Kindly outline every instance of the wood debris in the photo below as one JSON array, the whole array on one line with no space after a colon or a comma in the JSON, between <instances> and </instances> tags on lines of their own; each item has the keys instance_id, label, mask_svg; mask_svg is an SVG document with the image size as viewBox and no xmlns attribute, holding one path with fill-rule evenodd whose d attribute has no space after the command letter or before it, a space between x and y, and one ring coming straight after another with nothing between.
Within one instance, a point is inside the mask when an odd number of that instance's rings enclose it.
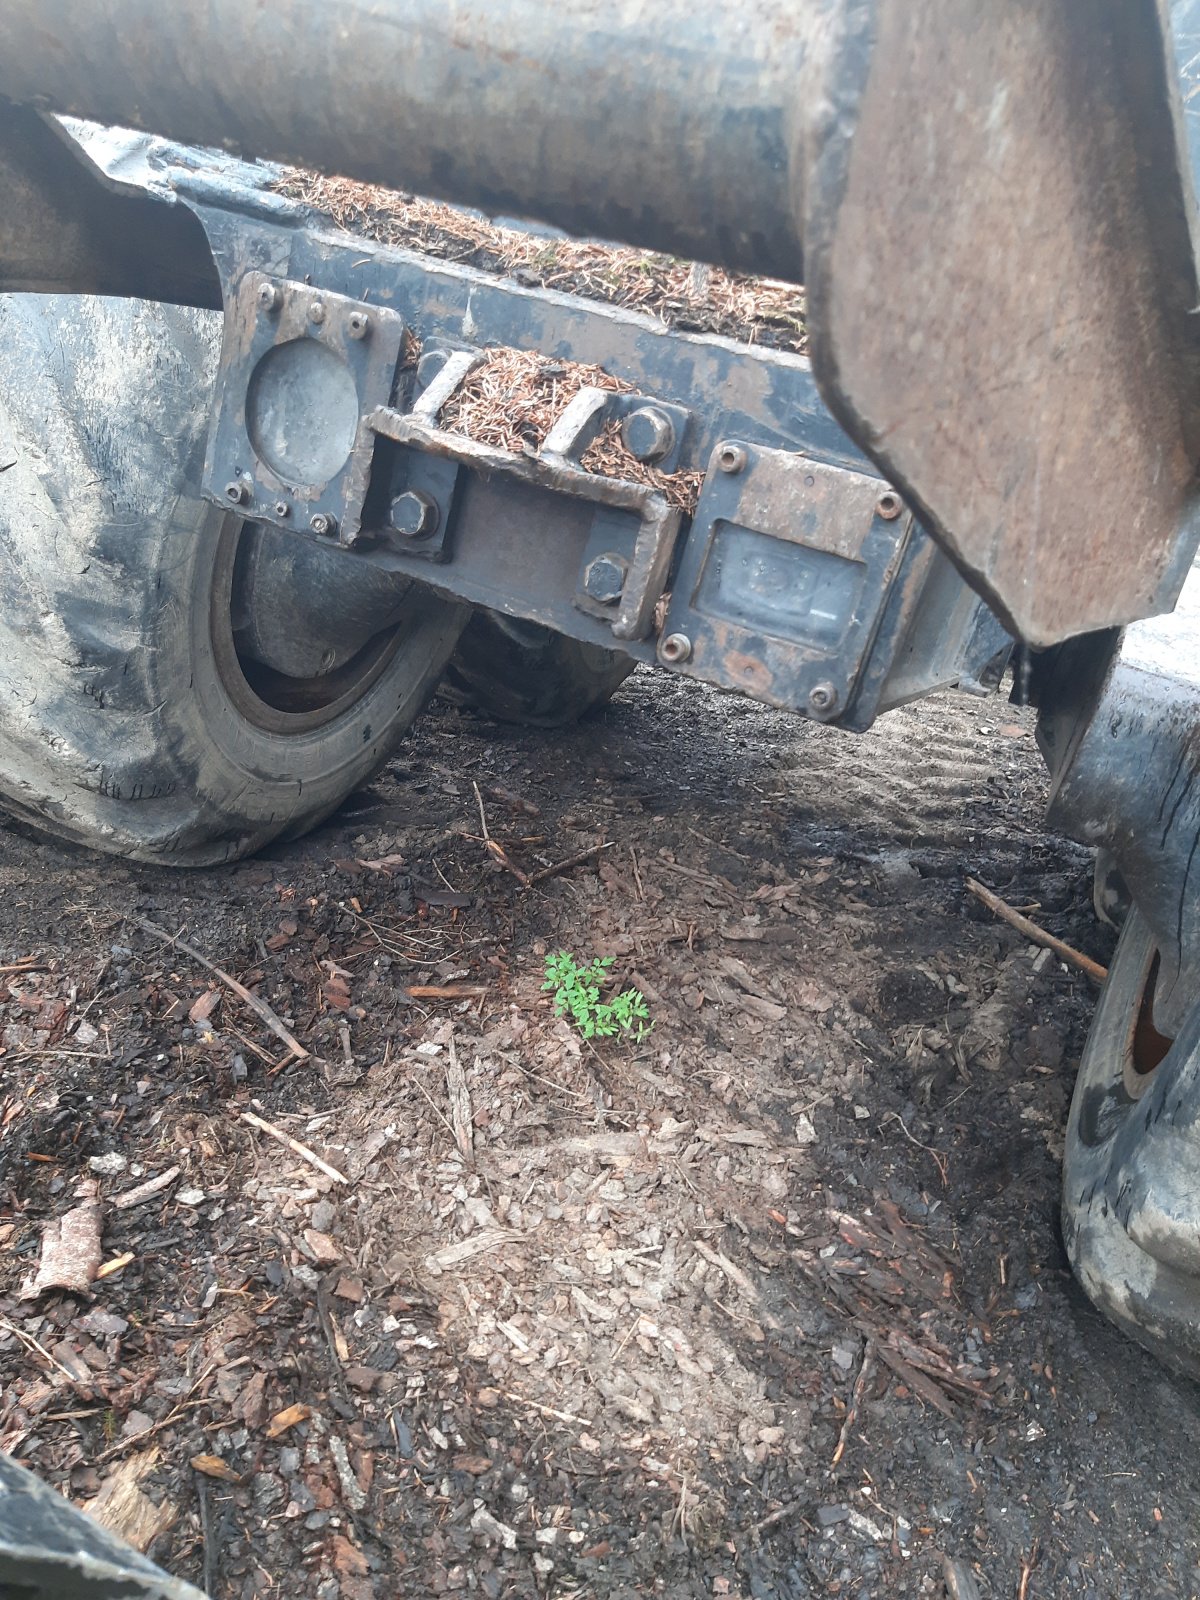
<instances>
[{"instance_id":1,"label":"wood debris","mask_svg":"<svg viewBox=\"0 0 1200 1600\"><path fill-rule=\"evenodd\" d=\"M38 1269L22 1288L22 1299L32 1299L51 1289L58 1288L86 1294L101 1267L102 1208L98 1196L98 1186L93 1180L84 1180L79 1187L83 1197L80 1204L44 1225Z\"/></svg>"}]
</instances>

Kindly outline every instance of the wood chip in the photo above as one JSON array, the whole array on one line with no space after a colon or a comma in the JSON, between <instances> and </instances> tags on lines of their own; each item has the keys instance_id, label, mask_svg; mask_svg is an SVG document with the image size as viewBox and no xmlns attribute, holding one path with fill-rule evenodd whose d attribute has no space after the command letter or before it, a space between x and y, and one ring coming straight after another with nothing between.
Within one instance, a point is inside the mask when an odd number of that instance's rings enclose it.
<instances>
[{"instance_id":1,"label":"wood chip","mask_svg":"<svg viewBox=\"0 0 1200 1600\"><path fill-rule=\"evenodd\" d=\"M311 1407L302 1403L297 1403L282 1409L273 1416L266 1430L267 1438L276 1439L298 1424L309 1419L312 1415Z\"/></svg>"},{"instance_id":2,"label":"wood chip","mask_svg":"<svg viewBox=\"0 0 1200 1600\"><path fill-rule=\"evenodd\" d=\"M105 1279L120 1272L135 1260L134 1251L125 1251L103 1263L99 1268L96 1274L96 1281Z\"/></svg>"},{"instance_id":3,"label":"wood chip","mask_svg":"<svg viewBox=\"0 0 1200 1600\"><path fill-rule=\"evenodd\" d=\"M447 1088L451 1112L451 1121L456 1141L465 1161L470 1165L474 1165L473 1124L473 1111L470 1093L465 1074L457 1053L452 1031L448 1038L449 1056L446 1072Z\"/></svg>"},{"instance_id":4,"label":"wood chip","mask_svg":"<svg viewBox=\"0 0 1200 1600\"><path fill-rule=\"evenodd\" d=\"M96 1495L85 1507L89 1515L138 1551L143 1553L154 1540L170 1529L178 1519L180 1507L168 1496L161 1496L155 1501L143 1492L141 1485L159 1463L160 1451L156 1446L131 1456L114 1469L104 1481Z\"/></svg>"},{"instance_id":5,"label":"wood chip","mask_svg":"<svg viewBox=\"0 0 1200 1600\"><path fill-rule=\"evenodd\" d=\"M502 1228L484 1228L454 1244L448 1246L425 1258L425 1267L432 1272L444 1271L476 1256L499 1249L506 1245L523 1242L525 1237L521 1232Z\"/></svg>"},{"instance_id":6,"label":"wood chip","mask_svg":"<svg viewBox=\"0 0 1200 1600\"><path fill-rule=\"evenodd\" d=\"M242 1476L216 1455L199 1454L190 1457L190 1464L194 1470L210 1478L229 1483L237 1484L242 1481Z\"/></svg>"},{"instance_id":7,"label":"wood chip","mask_svg":"<svg viewBox=\"0 0 1200 1600\"><path fill-rule=\"evenodd\" d=\"M80 1293L88 1291L101 1266L102 1209L98 1197L98 1184L87 1179L83 1187L86 1197L82 1203L44 1226L39 1265L31 1280L22 1288L21 1299L31 1299L52 1288L60 1288Z\"/></svg>"}]
</instances>

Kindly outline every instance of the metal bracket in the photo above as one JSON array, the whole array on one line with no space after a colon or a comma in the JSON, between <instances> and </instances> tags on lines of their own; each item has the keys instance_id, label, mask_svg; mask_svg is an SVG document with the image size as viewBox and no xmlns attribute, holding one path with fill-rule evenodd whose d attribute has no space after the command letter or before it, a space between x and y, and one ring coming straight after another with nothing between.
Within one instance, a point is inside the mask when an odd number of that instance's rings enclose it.
<instances>
[{"instance_id":1,"label":"metal bracket","mask_svg":"<svg viewBox=\"0 0 1200 1600\"><path fill-rule=\"evenodd\" d=\"M682 517L658 491L630 480L616 479L589 472L579 464L580 457L605 423L628 412L631 397L596 388L585 388L575 396L554 425L537 454L526 456L482 444L437 426L440 413L456 389L483 357L480 351L460 351L450 355L408 413L381 406L369 414L365 423L376 435L463 465L485 475L498 473L587 502L636 515L639 525L611 632L616 639L637 641L651 632L655 608L665 586ZM449 505L436 507L441 525L449 523ZM587 600L580 573L580 598Z\"/></svg>"},{"instance_id":2,"label":"metal bracket","mask_svg":"<svg viewBox=\"0 0 1200 1600\"><path fill-rule=\"evenodd\" d=\"M390 400L404 342L405 320L396 312L299 283L252 272L238 280L227 298L217 400L205 469L205 494L247 517L286 528L301 528L352 546L359 535L375 440L366 413Z\"/></svg>"},{"instance_id":3,"label":"metal bracket","mask_svg":"<svg viewBox=\"0 0 1200 1600\"><path fill-rule=\"evenodd\" d=\"M899 496L876 478L829 466L804 456L728 440L714 450L674 587L658 656L666 663L705 679L732 681L758 698L783 707L801 706L820 721L833 718L848 705L881 611L884 596L898 569L913 521Z\"/></svg>"}]
</instances>

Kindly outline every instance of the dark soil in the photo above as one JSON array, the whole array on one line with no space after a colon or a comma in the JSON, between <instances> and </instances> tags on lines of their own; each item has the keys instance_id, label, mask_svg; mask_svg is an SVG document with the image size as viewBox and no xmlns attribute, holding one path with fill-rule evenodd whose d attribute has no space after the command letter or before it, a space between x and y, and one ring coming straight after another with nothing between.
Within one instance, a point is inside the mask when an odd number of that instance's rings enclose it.
<instances>
[{"instance_id":1,"label":"dark soil","mask_svg":"<svg viewBox=\"0 0 1200 1600\"><path fill-rule=\"evenodd\" d=\"M685 683L636 674L602 715L566 734L529 733L436 705L387 775L313 836L233 869L180 877L75 853L12 829L0 833L0 955L8 994L0 1011L0 1445L222 1600L245 1596L882 1596L1190 1596L1198 1592L1199 1396L1099 1319L1070 1280L1058 1236L1058 1169L1067 1101L1096 992L1088 981L995 922L963 888L968 873L1101 962L1114 937L1092 917L1088 856L1040 828L1045 785L1026 716L1001 703L945 698L900 713L857 740ZM655 1025L646 1040L580 1041L540 991L545 956L614 956L613 979L644 991ZM80 1182L100 1182L105 1264L129 1257L82 1293L20 1294L42 1251L43 1224L75 1207ZM136 919L181 935L258 994L312 1054L302 1063L215 977ZM475 782L492 837L527 874L603 843L592 861L527 891L483 845ZM249 1110L316 1152L345 1183L243 1119ZM145 1204L121 1210L117 1198L175 1166L180 1172Z\"/></svg>"}]
</instances>

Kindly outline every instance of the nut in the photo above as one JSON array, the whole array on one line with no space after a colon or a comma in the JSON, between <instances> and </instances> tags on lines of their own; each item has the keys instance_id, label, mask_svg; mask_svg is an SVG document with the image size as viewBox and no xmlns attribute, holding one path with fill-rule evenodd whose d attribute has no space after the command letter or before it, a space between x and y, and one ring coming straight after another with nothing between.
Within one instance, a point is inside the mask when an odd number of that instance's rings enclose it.
<instances>
[{"instance_id":1,"label":"nut","mask_svg":"<svg viewBox=\"0 0 1200 1600\"><path fill-rule=\"evenodd\" d=\"M880 518L887 520L893 520L901 515L903 508L903 502L898 494L890 489L879 496L876 505L876 511Z\"/></svg>"},{"instance_id":2,"label":"nut","mask_svg":"<svg viewBox=\"0 0 1200 1600\"><path fill-rule=\"evenodd\" d=\"M621 425L621 437L626 447L636 460L651 466L669 455L675 444L675 430L670 417L656 407L642 406L627 414Z\"/></svg>"},{"instance_id":3,"label":"nut","mask_svg":"<svg viewBox=\"0 0 1200 1600\"><path fill-rule=\"evenodd\" d=\"M583 587L585 594L591 599L602 604L614 604L621 599L628 565L622 556L607 552L591 561L585 571Z\"/></svg>"},{"instance_id":4,"label":"nut","mask_svg":"<svg viewBox=\"0 0 1200 1600\"><path fill-rule=\"evenodd\" d=\"M436 531L440 520L440 511L435 501L429 495L417 490L405 490L392 501L390 512L390 523L395 532L405 539L417 540L429 537Z\"/></svg>"},{"instance_id":5,"label":"nut","mask_svg":"<svg viewBox=\"0 0 1200 1600\"><path fill-rule=\"evenodd\" d=\"M658 649L659 658L664 664L675 665L687 661L692 653L692 644L687 635L680 633L673 633L664 637L660 642Z\"/></svg>"},{"instance_id":6,"label":"nut","mask_svg":"<svg viewBox=\"0 0 1200 1600\"><path fill-rule=\"evenodd\" d=\"M364 339L370 331L370 318L365 312L355 311L350 313L346 323L350 339L360 340Z\"/></svg>"},{"instance_id":7,"label":"nut","mask_svg":"<svg viewBox=\"0 0 1200 1600\"><path fill-rule=\"evenodd\" d=\"M320 324L325 321L326 309L323 301L315 298L308 307L308 319L315 324Z\"/></svg>"},{"instance_id":8,"label":"nut","mask_svg":"<svg viewBox=\"0 0 1200 1600\"><path fill-rule=\"evenodd\" d=\"M246 484L240 480L235 480L228 483L225 487L225 496L232 504L241 505L246 503L250 497L249 490Z\"/></svg>"},{"instance_id":9,"label":"nut","mask_svg":"<svg viewBox=\"0 0 1200 1600\"><path fill-rule=\"evenodd\" d=\"M257 292L257 299L259 307L265 312L272 313L279 311L282 305L283 297L281 289L277 286L268 282L263 282Z\"/></svg>"},{"instance_id":10,"label":"nut","mask_svg":"<svg viewBox=\"0 0 1200 1600\"><path fill-rule=\"evenodd\" d=\"M317 512L312 515L309 522L309 526L312 532L320 536L330 536L336 533L337 527L337 518L331 514L322 512Z\"/></svg>"},{"instance_id":11,"label":"nut","mask_svg":"<svg viewBox=\"0 0 1200 1600\"><path fill-rule=\"evenodd\" d=\"M836 709L839 699L837 690L833 684L823 681L813 686L808 697L808 709L814 717L826 717Z\"/></svg>"},{"instance_id":12,"label":"nut","mask_svg":"<svg viewBox=\"0 0 1200 1600\"><path fill-rule=\"evenodd\" d=\"M745 447L735 443L725 443L719 446L717 453L717 464L719 469L725 473L734 474L740 473L747 464L748 456Z\"/></svg>"}]
</instances>

